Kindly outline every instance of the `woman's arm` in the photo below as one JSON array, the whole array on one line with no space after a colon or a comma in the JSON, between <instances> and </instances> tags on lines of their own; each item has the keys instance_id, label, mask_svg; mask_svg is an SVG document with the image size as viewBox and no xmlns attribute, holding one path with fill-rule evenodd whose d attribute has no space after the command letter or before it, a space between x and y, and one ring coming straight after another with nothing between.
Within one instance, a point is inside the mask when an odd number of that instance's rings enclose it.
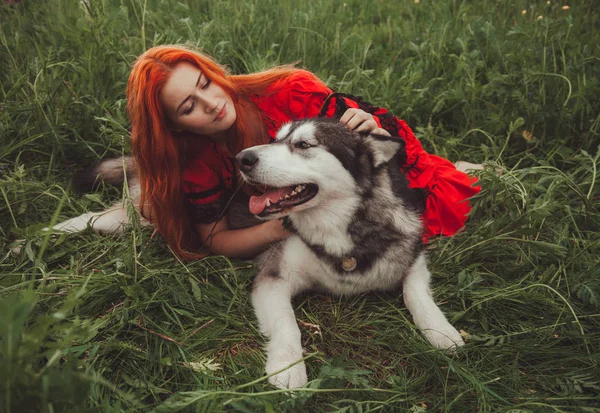
<instances>
[{"instance_id":1,"label":"woman's arm","mask_svg":"<svg viewBox=\"0 0 600 413\"><path fill-rule=\"evenodd\" d=\"M204 224L196 224L196 230L200 235L202 240L205 240L204 244L213 254L220 255L224 255L231 258L250 258L264 251L273 243L285 239L291 234L283 228L282 221L278 220L268 221L261 224L243 229L229 229L229 227L226 214L221 220L216 223Z\"/></svg>"}]
</instances>

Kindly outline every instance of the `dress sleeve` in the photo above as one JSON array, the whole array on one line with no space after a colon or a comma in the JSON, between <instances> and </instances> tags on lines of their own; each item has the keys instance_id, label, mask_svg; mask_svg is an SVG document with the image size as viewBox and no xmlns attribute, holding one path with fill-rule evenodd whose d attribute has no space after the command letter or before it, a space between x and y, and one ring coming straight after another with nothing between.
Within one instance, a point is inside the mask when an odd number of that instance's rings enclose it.
<instances>
[{"instance_id":1,"label":"dress sleeve","mask_svg":"<svg viewBox=\"0 0 600 413\"><path fill-rule=\"evenodd\" d=\"M317 117L326 99L332 92L326 85L313 74L303 70L296 73L290 77L287 84L288 94L288 105L292 120L294 120Z\"/></svg>"},{"instance_id":2,"label":"dress sleeve","mask_svg":"<svg viewBox=\"0 0 600 413\"><path fill-rule=\"evenodd\" d=\"M276 133L283 124L291 121L314 117L318 116L322 106L326 99L332 92L327 86L312 73L304 70L298 70L286 78L273 84L265 97L256 102L259 109L268 133L273 139Z\"/></svg>"},{"instance_id":3,"label":"dress sleeve","mask_svg":"<svg viewBox=\"0 0 600 413\"><path fill-rule=\"evenodd\" d=\"M192 222L196 224L208 224L218 221L222 216L225 206L225 187L219 174L202 162L197 161L188 167L183 174L183 189L186 197L189 214Z\"/></svg>"}]
</instances>

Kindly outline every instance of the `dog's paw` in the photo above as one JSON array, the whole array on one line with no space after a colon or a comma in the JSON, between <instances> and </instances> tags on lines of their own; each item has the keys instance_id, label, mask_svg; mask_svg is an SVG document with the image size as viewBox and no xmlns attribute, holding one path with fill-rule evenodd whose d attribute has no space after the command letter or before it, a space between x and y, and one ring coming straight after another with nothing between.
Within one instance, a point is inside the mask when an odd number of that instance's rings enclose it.
<instances>
[{"instance_id":1,"label":"dog's paw","mask_svg":"<svg viewBox=\"0 0 600 413\"><path fill-rule=\"evenodd\" d=\"M295 356L289 355L286 356L282 355L279 357L269 357L266 368L267 375L270 375L269 382L276 387L282 389L287 388L289 389L302 387L308 382L305 363L303 362L295 363L303 356L299 355ZM272 375L274 373L279 371L279 373Z\"/></svg>"},{"instance_id":2,"label":"dog's paw","mask_svg":"<svg viewBox=\"0 0 600 413\"><path fill-rule=\"evenodd\" d=\"M465 344L459 332L455 328L448 324L449 325L438 328L423 329L422 333L432 346L438 349L453 351Z\"/></svg>"}]
</instances>

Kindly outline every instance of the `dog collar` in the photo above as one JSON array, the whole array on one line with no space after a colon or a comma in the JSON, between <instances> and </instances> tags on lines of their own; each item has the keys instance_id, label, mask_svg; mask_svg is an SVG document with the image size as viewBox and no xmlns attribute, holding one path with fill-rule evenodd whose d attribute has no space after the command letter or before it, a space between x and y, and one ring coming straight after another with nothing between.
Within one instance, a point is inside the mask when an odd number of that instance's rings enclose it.
<instances>
[{"instance_id":1,"label":"dog collar","mask_svg":"<svg viewBox=\"0 0 600 413\"><path fill-rule=\"evenodd\" d=\"M354 270L357 266L357 260L353 257L349 256L342 258L342 267L345 271L349 272Z\"/></svg>"},{"instance_id":2,"label":"dog collar","mask_svg":"<svg viewBox=\"0 0 600 413\"><path fill-rule=\"evenodd\" d=\"M347 272L351 272L357 268L357 259L351 256L347 256L342 258L341 263L342 269ZM299 234L289 216L286 216L281 219L282 221L283 228L289 232L295 234ZM310 246L313 250L318 247L314 246Z\"/></svg>"}]
</instances>

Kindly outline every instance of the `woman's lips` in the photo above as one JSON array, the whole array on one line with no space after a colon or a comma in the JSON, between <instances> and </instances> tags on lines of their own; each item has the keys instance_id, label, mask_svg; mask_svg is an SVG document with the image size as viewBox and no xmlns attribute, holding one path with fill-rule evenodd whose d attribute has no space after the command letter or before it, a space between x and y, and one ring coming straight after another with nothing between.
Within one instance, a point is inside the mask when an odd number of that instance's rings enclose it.
<instances>
[{"instance_id":1,"label":"woman's lips","mask_svg":"<svg viewBox=\"0 0 600 413\"><path fill-rule=\"evenodd\" d=\"M222 108L219 112L215 118L215 121L218 121L225 117L225 116L227 113L226 108L226 104L224 104Z\"/></svg>"}]
</instances>

